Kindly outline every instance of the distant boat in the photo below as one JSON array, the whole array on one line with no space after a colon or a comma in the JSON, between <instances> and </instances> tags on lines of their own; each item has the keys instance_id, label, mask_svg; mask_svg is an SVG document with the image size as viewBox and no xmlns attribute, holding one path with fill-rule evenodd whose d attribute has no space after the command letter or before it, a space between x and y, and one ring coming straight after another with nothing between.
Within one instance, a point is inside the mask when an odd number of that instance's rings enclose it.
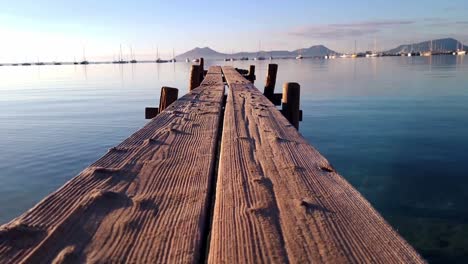
<instances>
[{"instance_id":1,"label":"distant boat","mask_svg":"<svg viewBox=\"0 0 468 264\"><path fill-rule=\"evenodd\" d=\"M173 48L173 56L171 62L174 63L176 62L175 54L175 50Z\"/></svg>"},{"instance_id":2,"label":"distant boat","mask_svg":"<svg viewBox=\"0 0 468 264\"><path fill-rule=\"evenodd\" d=\"M195 63L199 63L200 61L200 59L196 58L197 59L193 59L192 62Z\"/></svg>"},{"instance_id":3,"label":"distant boat","mask_svg":"<svg viewBox=\"0 0 468 264\"><path fill-rule=\"evenodd\" d=\"M433 42L431 39L430 44L430 50L428 51L423 52L422 51L421 56L432 56L433 54Z\"/></svg>"},{"instance_id":4,"label":"distant boat","mask_svg":"<svg viewBox=\"0 0 468 264\"><path fill-rule=\"evenodd\" d=\"M53 62L53 65L62 65L62 63L60 62Z\"/></svg>"},{"instance_id":5,"label":"distant boat","mask_svg":"<svg viewBox=\"0 0 468 264\"><path fill-rule=\"evenodd\" d=\"M274 59L272 55L271 57L270 55L269 60L273 60Z\"/></svg>"},{"instance_id":6,"label":"distant boat","mask_svg":"<svg viewBox=\"0 0 468 264\"><path fill-rule=\"evenodd\" d=\"M430 51L425 51L427 52L423 52L422 51L421 56L427 56L425 57L429 56L432 56L432 52Z\"/></svg>"},{"instance_id":7,"label":"distant boat","mask_svg":"<svg viewBox=\"0 0 468 264\"><path fill-rule=\"evenodd\" d=\"M373 51L369 52L370 53L366 53L365 57L367 58L371 58L378 57L377 50L377 41L374 37L374 47Z\"/></svg>"},{"instance_id":8,"label":"distant boat","mask_svg":"<svg viewBox=\"0 0 468 264\"><path fill-rule=\"evenodd\" d=\"M86 58L86 54L85 47L83 47L83 61L80 62L81 65L88 65L89 63Z\"/></svg>"},{"instance_id":9,"label":"distant boat","mask_svg":"<svg viewBox=\"0 0 468 264\"><path fill-rule=\"evenodd\" d=\"M40 66L45 65L45 63L41 62L36 62L35 65Z\"/></svg>"},{"instance_id":10,"label":"distant boat","mask_svg":"<svg viewBox=\"0 0 468 264\"><path fill-rule=\"evenodd\" d=\"M188 58L186 58L185 62L188 63L190 62L190 59Z\"/></svg>"},{"instance_id":11,"label":"distant boat","mask_svg":"<svg viewBox=\"0 0 468 264\"><path fill-rule=\"evenodd\" d=\"M14 63L16 64L12 64L12 66L18 66L18 64Z\"/></svg>"},{"instance_id":12,"label":"distant boat","mask_svg":"<svg viewBox=\"0 0 468 264\"><path fill-rule=\"evenodd\" d=\"M260 56L261 48L261 41L259 41L259 51L257 52L257 56L253 59L256 61L265 60L266 58L262 56Z\"/></svg>"},{"instance_id":13,"label":"distant boat","mask_svg":"<svg viewBox=\"0 0 468 264\"><path fill-rule=\"evenodd\" d=\"M20 65L25 66L30 66L33 64L29 63L23 63Z\"/></svg>"},{"instance_id":14,"label":"distant boat","mask_svg":"<svg viewBox=\"0 0 468 264\"><path fill-rule=\"evenodd\" d=\"M239 59L242 61L246 61L250 59L247 57L243 57Z\"/></svg>"},{"instance_id":15,"label":"distant boat","mask_svg":"<svg viewBox=\"0 0 468 264\"><path fill-rule=\"evenodd\" d=\"M459 42L457 42L457 49L455 53L453 54L455 55L459 55L461 56L466 55L467 51L466 52L463 48L463 44L462 44ZM460 44L460 48L459 46Z\"/></svg>"},{"instance_id":16,"label":"distant boat","mask_svg":"<svg viewBox=\"0 0 468 264\"><path fill-rule=\"evenodd\" d=\"M157 56L156 63L167 63L168 61L169 60L164 60L160 59L159 54L159 48L157 48Z\"/></svg>"},{"instance_id":17,"label":"distant boat","mask_svg":"<svg viewBox=\"0 0 468 264\"><path fill-rule=\"evenodd\" d=\"M130 55L132 59L131 58L130 63L137 63L137 60L135 59L135 55L134 55L132 47L130 45Z\"/></svg>"},{"instance_id":18,"label":"distant boat","mask_svg":"<svg viewBox=\"0 0 468 264\"><path fill-rule=\"evenodd\" d=\"M126 64L129 62L124 60L123 61L122 46L123 45L120 45L120 49L119 58L118 60L114 60L113 63L116 64Z\"/></svg>"},{"instance_id":19,"label":"distant boat","mask_svg":"<svg viewBox=\"0 0 468 264\"><path fill-rule=\"evenodd\" d=\"M297 57L296 55L296 59L298 59L299 60L304 58L302 55L302 50L303 49L299 50L299 53Z\"/></svg>"}]
</instances>

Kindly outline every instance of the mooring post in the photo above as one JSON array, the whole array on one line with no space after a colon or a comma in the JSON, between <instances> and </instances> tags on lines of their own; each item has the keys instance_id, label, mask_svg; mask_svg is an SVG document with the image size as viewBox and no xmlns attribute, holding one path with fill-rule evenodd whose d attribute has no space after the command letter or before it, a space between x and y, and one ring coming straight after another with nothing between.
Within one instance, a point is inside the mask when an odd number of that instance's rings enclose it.
<instances>
[{"instance_id":1,"label":"mooring post","mask_svg":"<svg viewBox=\"0 0 468 264\"><path fill-rule=\"evenodd\" d=\"M297 83L285 83L283 86L282 109L282 113L291 124L297 129L299 128L300 114L300 85Z\"/></svg>"},{"instance_id":2,"label":"mooring post","mask_svg":"<svg viewBox=\"0 0 468 264\"><path fill-rule=\"evenodd\" d=\"M200 76L201 69L200 65L192 65L191 68L190 76L189 89L190 91L200 86L201 80L201 74Z\"/></svg>"},{"instance_id":3,"label":"mooring post","mask_svg":"<svg viewBox=\"0 0 468 264\"><path fill-rule=\"evenodd\" d=\"M276 82L276 81L278 66L277 64L269 64L268 66L266 79L265 83L264 94L269 100L273 102L274 93Z\"/></svg>"},{"instance_id":4,"label":"mooring post","mask_svg":"<svg viewBox=\"0 0 468 264\"><path fill-rule=\"evenodd\" d=\"M203 81L204 77L204 59L202 56L199 60L200 70L200 80Z\"/></svg>"},{"instance_id":5,"label":"mooring post","mask_svg":"<svg viewBox=\"0 0 468 264\"><path fill-rule=\"evenodd\" d=\"M253 84L256 78L255 75L255 65L250 65L248 75L248 80L252 82Z\"/></svg>"},{"instance_id":6,"label":"mooring post","mask_svg":"<svg viewBox=\"0 0 468 264\"><path fill-rule=\"evenodd\" d=\"M148 119L152 119L165 109L171 104L178 99L178 88L164 87L161 88L160 101L159 108L155 107L146 107L145 110L145 118Z\"/></svg>"},{"instance_id":7,"label":"mooring post","mask_svg":"<svg viewBox=\"0 0 468 264\"><path fill-rule=\"evenodd\" d=\"M162 87L161 92L159 108L159 112L161 113L163 111L170 105L177 100L178 96L178 89L176 88L166 87Z\"/></svg>"}]
</instances>

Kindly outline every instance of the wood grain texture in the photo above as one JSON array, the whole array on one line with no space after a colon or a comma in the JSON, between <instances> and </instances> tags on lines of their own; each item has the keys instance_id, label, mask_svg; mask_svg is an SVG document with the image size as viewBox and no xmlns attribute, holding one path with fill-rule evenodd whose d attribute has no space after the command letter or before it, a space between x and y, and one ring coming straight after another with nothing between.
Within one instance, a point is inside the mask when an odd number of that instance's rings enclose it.
<instances>
[{"instance_id":1,"label":"wood grain texture","mask_svg":"<svg viewBox=\"0 0 468 264\"><path fill-rule=\"evenodd\" d=\"M204 230L209 208L208 195L214 172L216 146L224 92L220 67L212 67L202 85L181 98L152 120L143 128L119 145L109 150L107 154L27 212L0 228L0 263L71 263L76 262L97 263L137 263L198 262L203 254L201 244L207 230Z\"/></svg>"},{"instance_id":2,"label":"wood grain texture","mask_svg":"<svg viewBox=\"0 0 468 264\"><path fill-rule=\"evenodd\" d=\"M324 157L310 145L300 134L258 90L231 67L223 67L223 71L230 88L225 111L212 231L208 263L423 263L424 261L412 247L394 231L370 204L343 178L338 174Z\"/></svg>"}]
</instances>

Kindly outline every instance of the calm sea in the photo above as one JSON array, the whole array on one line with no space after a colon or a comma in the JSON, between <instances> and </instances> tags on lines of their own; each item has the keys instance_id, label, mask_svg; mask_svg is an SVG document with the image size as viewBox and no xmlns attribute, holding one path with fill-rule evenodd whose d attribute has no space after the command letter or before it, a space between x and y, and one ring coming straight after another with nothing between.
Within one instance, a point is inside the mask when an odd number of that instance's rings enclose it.
<instances>
[{"instance_id":1,"label":"calm sea","mask_svg":"<svg viewBox=\"0 0 468 264\"><path fill-rule=\"evenodd\" d=\"M433 263L468 262L468 114L468 57L436 56L432 57L391 57L367 59L305 60L277 60L279 67L277 91L281 91L281 84L288 81L300 82L302 89L301 107L304 112L304 120L300 125L300 131L382 214L422 255ZM0 223L4 223L16 217L62 185L83 169L146 123L144 116L144 107L157 105L161 86L179 87L181 95L186 93L190 65L185 63L169 64L0 67ZM258 88L262 89L268 61L228 63L246 69L249 64L256 64Z\"/></svg>"}]
</instances>

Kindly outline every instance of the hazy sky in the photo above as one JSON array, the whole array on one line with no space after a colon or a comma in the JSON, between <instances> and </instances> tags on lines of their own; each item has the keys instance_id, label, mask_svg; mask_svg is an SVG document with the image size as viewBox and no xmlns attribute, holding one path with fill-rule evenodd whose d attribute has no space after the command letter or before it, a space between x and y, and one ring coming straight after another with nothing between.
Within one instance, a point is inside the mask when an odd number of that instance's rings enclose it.
<instances>
[{"instance_id":1,"label":"hazy sky","mask_svg":"<svg viewBox=\"0 0 468 264\"><path fill-rule=\"evenodd\" d=\"M171 57L173 47L178 54L197 46L208 46L223 52L257 50L261 40L261 49L286 49L291 50L318 44L323 44L332 49L344 52L353 50L356 39L359 50L373 49L375 39L379 49L391 48L399 44L442 37L455 37L468 44L468 4L466 0L437 1L420 0L366 1L362 0L344 1L282 0L192 1L170 0L165 1L153 0L120 1L113 0L0 0L0 61L49 60L66 60L81 59L84 46L88 59L111 58L118 53L120 43L127 54L131 45L139 58L154 57L158 46L161 56Z\"/></svg>"}]
</instances>

